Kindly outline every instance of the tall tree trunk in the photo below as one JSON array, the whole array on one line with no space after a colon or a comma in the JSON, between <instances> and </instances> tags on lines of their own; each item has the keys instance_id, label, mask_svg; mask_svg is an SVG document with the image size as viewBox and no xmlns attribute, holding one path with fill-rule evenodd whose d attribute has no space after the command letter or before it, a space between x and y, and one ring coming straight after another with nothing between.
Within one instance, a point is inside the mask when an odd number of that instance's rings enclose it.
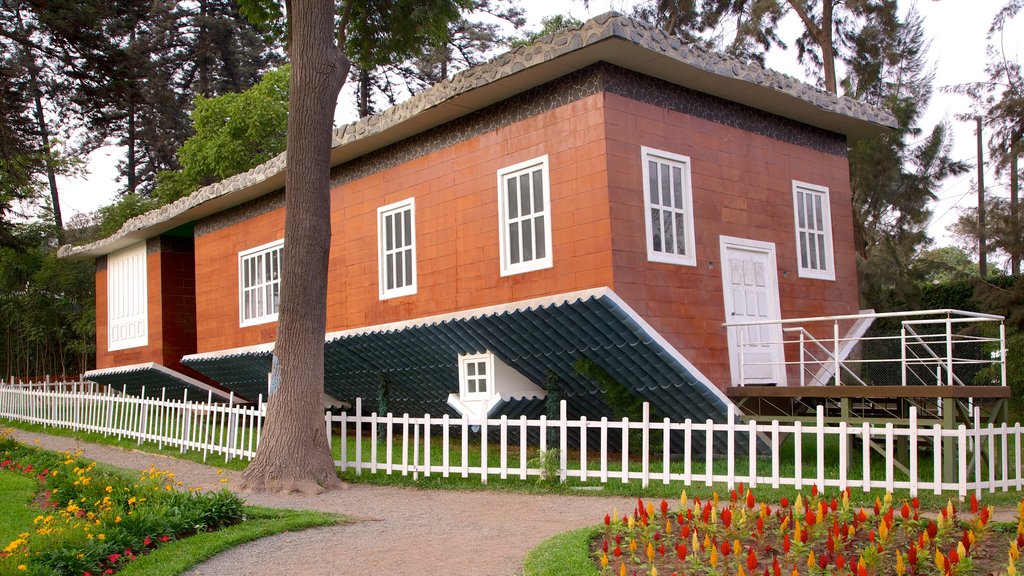
<instances>
[{"instance_id":1,"label":"tall tree trunk","mask_svg":"<svg viewBox=\"0 0 1024 576\"><path fill-rule=\"evenodd\" d=\"M328 261L331 234L329 177L332 118L338 94L348 74L351 64L334 39L334 4L328 0L292 0L290 13L291 35L290 51L291 69L287 146L285 245L283 251L280 309L274 355L276 390L270 395L267 418L257 455L243 474L243 490L314 493L341 486L324 432L322 401L324 374L324 347Z\"/></svg>"},{"instance_id":2,"label":"tall tree trunk","mask_svg":"<svg viewBox=\"0 0 1024 576\"><path fill-rule=\"evenodd\" d=\"M1019 183L1018 156L1020 145L1019 135L1011 145L1010 158L1010 190L1009 213L1011 240L1011 274L1015 276L1020 275L1021 255L1021 238L1018 213L1019 207Z\"/></svg>"},{"instance_id":3,"label":"tall tree trunk","mask_svg":"<svg viewBox=\"0 0 1024 576\"><path fill-rule=\"evenodd\" d=\"M42 144L55 225L58 242L63 243L64 237L64 231L60 206L58 189L55 175L54 160L50 144L49 134L42 103L42 96L38 78L38 68L33 60L30 64L30 71L34 100L36 118Z\"/></svg>"},{"instance_id":4,"label":"tall tree trunk","mask_svg":"<svg viewBox=\"0 0 1024 576\"><path fill-rule=\"evenodd\" d=\"M838 94L837 87L837 82L835 66L835 49L833 35L833 0L823 0L822 7L822 19L819 31L820 35L820 45L822 53L822 57L825 85L826 90L834 94Z\"/></svg>"}]
</instances>

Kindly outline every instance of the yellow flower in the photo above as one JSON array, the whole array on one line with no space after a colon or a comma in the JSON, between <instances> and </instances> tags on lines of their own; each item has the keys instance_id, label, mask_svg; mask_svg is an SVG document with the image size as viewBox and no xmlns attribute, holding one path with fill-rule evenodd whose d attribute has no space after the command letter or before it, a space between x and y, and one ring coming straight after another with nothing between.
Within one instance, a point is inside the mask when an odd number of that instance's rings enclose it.
<instances>
[{"instance_id":1,"label":"yellow flower","mask_svg":"<svg viewBox=\"0 0 1024 576\"><path fill-rule=\"evenodd\" d=\"M100 540L105 540L105 534L101 533L97 535L97 538Z\"/></svg>"},{"instance_id":2,"label":"yellow flower","mask_svg":"<svg viewBox=\"0 0 1024 576\"><path fill-rule=\"evenodd\" d=\"M619 573L620 576L626 576L627 574L626 567L624 562L620 562L620 566Z\"/></svg>"},{"instance_id":3,"label":"yellow flower","mask_svg":"<svg viewBox=\"0 0 1024 576\"><path fill-rule=\"evenodd\" d=\"M655 553L655 551L652 543L648 542L646 549L646 555L649 562L653 562Z\"/></svg>"},{"instance_id":4,"label":"yellow flower","mask_svg":"<svg viewBox=\"0 0 1024 576\"><path fill-rule=\"evenodd\" d=\"M113 490L112 486L109 485L105 487L105 491L110 494Z\"/></svg>"},{"instance_id":5,"label":"yellow flower","mask_svg":"<svg viewBox=\"0 0 1024 576\"><path fill-rule=\"evenodd\" d=\"M718 562L717 551L715 547L712 547L710 556L709 561L712 567L716 569Z\"/></svg>"},{"instance_id":6,"label":"yellow flower","mask_svg":"<svg viewBox=\"0 0 1024 576\"><path fill-rule=\"evenodd\" d=\"M809 553L809 555L807 561L807 565L809 569L814 569L816 565L816 561L815 556L813 550Z\"/></svg>"},{"instance_id":7,"label":"yellow flower","mask_svg":"<svg viewBox=\"0 0 1024 576\"><path fill-rule=\"evenodd\" d=\"M119 515L115 517L115 523L120 523L122 520L121 515L120 517Z\"/></svg>"},{"instance_id":8,"label":"yellow flower","mask_svg":"<svg viewBox=\"0 0 1024 576\"><path fill-rule=\"evenodd\" d=\"M897 560L895 568L896 570L897 576L904 576L906 571L903 559L902 553L899 551L897 551Z\"/></svg>"},{"instance_id":9,"label":"yellow flower","mask_svg":"<svg viewBox=\"0 0 1024 576\"><path fill-rule=\"evenodd\" d=\"M27 570L27 566L23 564L19 565L18 565L17 569L20 571L25 571ZM38 440L35 441L38 442Z\"/></svg>"},{"instance_id":10,"label":"yellow flower","mask_svg":"<svg viewBox=\"0 0 1024 576\"><path fill-rule=\"evenodd\" d=\"M600 561L602 568L602 569L606 569L608 565L609 561L607 555L608 554L602 553L602 555Z\"/></svg>"}]
</instances>

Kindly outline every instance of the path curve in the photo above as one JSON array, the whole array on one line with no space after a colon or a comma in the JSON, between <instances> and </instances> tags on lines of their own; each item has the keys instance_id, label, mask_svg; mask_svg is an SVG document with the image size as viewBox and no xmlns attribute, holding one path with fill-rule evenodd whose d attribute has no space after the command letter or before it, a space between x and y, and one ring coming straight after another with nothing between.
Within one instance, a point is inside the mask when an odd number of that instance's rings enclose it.
<instances>
[{"instance_id":1,"label":"path curve","mask_svg":"<svg viewBox=\"0 0 1024 576\"><path fill-rule=\"evenodd\" d=\"M190 576L242 576L288 574L310 576L343 574L350 575L510 576L522 573L522 561L528 550L556 533L597 523L616 506L621 512L635 505L625 498L524 494L496 491L447 491L353 484L347 489L315 496L242 494L248 504L278 508L303 509L344 514L358 518L361 522L268 537L228 550L186 572ZM152 466L171 471L187 486L218 490L224 477L230 489L241 473L225 469L220 476L214 467L151 453L83 442L73 438L53 436L16 430L13 435L24 443L52 450L84 450L84 457L123 468L143 470Z\"/></svg>"}]
</instances>

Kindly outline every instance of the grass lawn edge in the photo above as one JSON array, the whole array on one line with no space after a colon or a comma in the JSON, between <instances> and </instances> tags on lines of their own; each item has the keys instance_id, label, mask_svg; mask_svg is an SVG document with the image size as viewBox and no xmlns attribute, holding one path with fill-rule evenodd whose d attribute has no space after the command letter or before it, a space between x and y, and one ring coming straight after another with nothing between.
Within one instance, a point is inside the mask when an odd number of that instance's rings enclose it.
<instances>
[{"instance_id":1,"label":"grass lawn edge","mask_svg":"<svg viewBox=\"0 0 1024 576\"><path fill-rule=\"evenodd\" d=\"M316 527L330 526L354 520L341 515L310 511L279 509L245 506L247 520L216 532L205 532L163 545L126 566L118 572L118 576L175 576L223 551L245 543L284 532L294 532Z\"/></svg>"},{"instance_id":2,"label":"grass lawn edge","mask_svg":"<svg viewBox=\"0 0 1024 576\"><path fill-rule=\"evenodd\" d=\"M597 576L599 573L589 553L590 542L600 530L600 526L595 525L560 533L540 543L528 552L523 563L523 576Z\"/></svg>"}]
</instances>

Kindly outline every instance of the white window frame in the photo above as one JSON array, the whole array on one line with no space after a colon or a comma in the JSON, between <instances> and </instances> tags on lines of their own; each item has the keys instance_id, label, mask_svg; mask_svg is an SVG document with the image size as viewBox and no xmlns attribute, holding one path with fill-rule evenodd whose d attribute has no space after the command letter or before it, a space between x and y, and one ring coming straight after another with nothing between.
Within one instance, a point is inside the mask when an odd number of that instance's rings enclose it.
<instances>
[{"instance_id":1,"label":"white window frame","mask_svg":"<svg viewBox=\"0 0 1024 576\"><path fill-rule=\"evenodd\" d=\"M382 300L415 294L417 290L416 236L415 213L415 198L409 198L377 209L378 247L379 297ZM385 219L390 216L397 215L407 210L409 214L410 224L409 238L403 238L408 243L402 246L387 249L385 233ZM402 256L407 253L411 254L411 266L407 280L411 280L407 285L388 289L388 274L393 271L386 265L388 255L395 255Z\"/></svg>"},{"instance_id":2,"label":"white window frame","mask_svg":"<svg viewBox=\"0 0 1024 576\"><path fill-rule=\"evenodd\" d=\"M495 366L493 354L489 353L481 354L467 354L459 356L459 398L464 401L483 400L488 400L494 397L495 373ZM486 373L483 378L487 389L483 392L477 391L469 392L469 378L480 379L479 374L469 375L469 365L479 366L481 364L485 366Z\"/></svg>"},{"instance_id":3,"label":"white window frame","mask_svg":"<svg viewBox=\"0 0 1024 576\"><path fill-rule=\"evenodd\" d=\"M249 249L238 253L239 319L241 327L257 325L276 321L278 317L277 311L247 318L245 307L245 296L247 290L263 289L274 284L278 284L278 294L280 294L281 267L283 263L281 256L283 249L284 240L281 239ZM279 272L278 277L272 280L261 280L256 286L245 286L245 263L254 258L261 258L265 254L275 250L279 250L278 268Z\"/></svg>"},{"instance_id":4,"label":"white window frame","mask_svg":"<svg viewBox=\"0 0 1024 576\"><path fill-rule=\"evenodd\" d=\"M146 243L142 242L136 245L108 255L107 260L107 312L108 316L107 337L107 351L114 351L144 346L148 345L148 288Z\"/></svg>"},{"instance_id":5,"label":"white window frame","mask_svg":"<svg viewBox=\"0 0 1024 576\"><path fill-rule=\"evenodd\" d=\"M795 244L798 272L798 277L835 281L835 269L829 189L826 187L793 180L793 195ZM801 226L800 217L801 202L799 198L802 193L819 200L821 209L821 229ZM801 240L801 234L811 234L821 237L825 260L824 267L816 266L811 266L809 260L805 266L804 244Z\"/></svg>"},{"instance_id":6,"label":"white window frame","mask_svg":"<svg viewBox=\"0 0 1024 576\"><path fill-rule=\"evenodd\" d=\"M644 201L644 218L648 261L690 266L696 266L696 252L694 228L693 199L690 157L643 146L641 150L642 174L642 185ZM651 196L650 168L648 164L652 161L680 170L681 206L665 206L659 194L658 203L653 202ZM672 214L675 219L681 216L684 227L685 225L683 254L655 249L652 216L654 210L659 210L659 222L663 222L664 214ZM673 227L673 234L678 230Z\"/></svg>"},{"instance_id":7,"label":"white window frame","mask_svg":"<svg viewBox=\"0 0 1024 576\"><path fill-rule=\"evenodd\" d=\"M551 218L552 214L550 196L549 161L547 154L539 157L504 168L497 172L498 192L499 240L501 277L553 267L552 253ZM527 216L520 215L510 219L508 213L508 192L506 185L508 179L532 173L539 169L541 172L543 210L538 212L532 212ZM545 256L515 263L511 262L509 230L510 226L531 219L531 227L538 218L543 218L544 244ZM532 238L536 238L536 228L530 228L534 231Z\"/></svg>"}]
</instances>

